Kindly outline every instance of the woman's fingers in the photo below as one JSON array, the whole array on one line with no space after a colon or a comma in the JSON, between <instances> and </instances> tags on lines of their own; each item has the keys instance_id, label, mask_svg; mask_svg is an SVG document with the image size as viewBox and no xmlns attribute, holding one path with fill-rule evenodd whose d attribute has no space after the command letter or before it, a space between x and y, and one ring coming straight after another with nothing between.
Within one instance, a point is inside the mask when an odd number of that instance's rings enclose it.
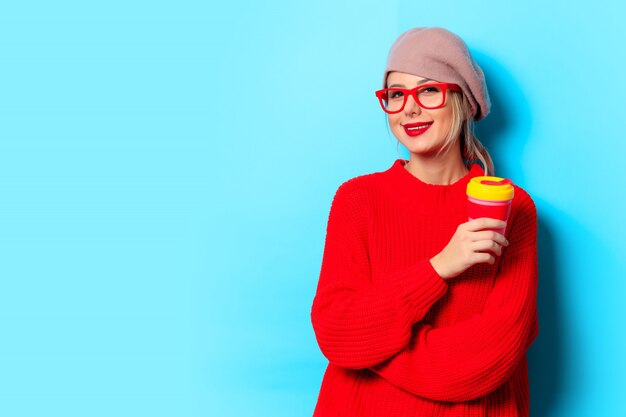
<instances>
[{"instance_id":1,"label":"woman's fingers","mask_svg":"<svg viewBox=\"0 0 626 417\"><path fill-rule=\"evenodd\" d=\"M492 264L495 262L495 258L492 254L482 252L478 252L473 254L473 264L480 263L487 263Z\"/></svg>"},{"instance_id":2,"label":"woman's fingers","mask_svg":"<svg viewBox=\"0 0 626 417\"><path fill-rule=\"evenodd\" d=\"M480 231L486 229L500 229L506 227L506 222L497 219L487 218L477 218L479 219L474 219L463 224L467 231L473 232Z\"/></svg>"},{"instance_id":3,"label":"woman's fingers","mask_svg":"<svg viewBox=\"0 0 626 417\"><path fill-rule=\"evenodd\" d=\"M482 231L478 231L471 234L471 240L473 241L488 240L492 240L504 246L508 246L508 242L506 238L501 234L497 232L489 230Z\"/></svg>"},{"instance_id":4,"label":"woman's fingers","mask_svg":"<svg viewBox=\"0 0 626 417\"><path fill-rule=\"evenodd\" d=\"M479 240L481 241L472 242L471 248L473 252L479 252L490 251L499 256L502 254L502 247L503 246L492 240Z\"/></svg>"},{"instance_id":5,"label":"woman's fingers","mask_svg":"<svg viewBox=\"0 0 626 417\"><path fill-rule=\"evenodd\" d=\"M506 222L497 219L487 218L479 218L460 224L451 239L441 252L436 255L430 260L436 272L444 279L449 279L457 276L474 264L483 263L493 264L498 256L502 255L502 247L509 244L503 235L490 229L502 229L506 228Z\"/></svg>"}]
</instances>

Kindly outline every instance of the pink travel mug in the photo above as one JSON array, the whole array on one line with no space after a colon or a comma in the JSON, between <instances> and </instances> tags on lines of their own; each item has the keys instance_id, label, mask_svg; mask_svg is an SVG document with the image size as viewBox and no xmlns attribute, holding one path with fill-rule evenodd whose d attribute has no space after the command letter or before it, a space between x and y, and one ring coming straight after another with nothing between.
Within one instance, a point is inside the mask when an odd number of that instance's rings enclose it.
<instances>
[{"instance_id":1,"label":"pink travel mug","mask_svg":"<svg viewBox=\"0 0 626 417\"><path fill-rule=\"evenodd\" d=\"M471 179L467 186L468 205L467 206L469 220L486 217L507 221L510 213L511 205L514 195L514 188L511 180L498 177L488 176L479 176ZM506 227L501 229L489 229L504 235Z\"/></svg>"}]
</instances>

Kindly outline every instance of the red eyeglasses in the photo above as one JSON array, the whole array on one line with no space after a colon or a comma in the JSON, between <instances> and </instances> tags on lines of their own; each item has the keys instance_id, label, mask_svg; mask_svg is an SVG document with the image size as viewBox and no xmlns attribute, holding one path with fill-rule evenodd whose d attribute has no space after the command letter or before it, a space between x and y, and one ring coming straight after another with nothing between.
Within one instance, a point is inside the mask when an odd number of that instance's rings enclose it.
<instances>
[{"instance_id":1,"label":"red eyeglasses","mask_svg":"<svg viewBox=\"0 0 626 417\"><path fill-rule=\"evenodd\" d=\"M462 89L457 84L449 83L432 83L419 86L412 89L392 88L387 88L376 91L376 95L384 111L390 114L397 113L403 110L409 95L413 97L420 107L427 109L436 109L444 106L446 94L447 90L462 92Z\"/></svg>"}]
</instances>

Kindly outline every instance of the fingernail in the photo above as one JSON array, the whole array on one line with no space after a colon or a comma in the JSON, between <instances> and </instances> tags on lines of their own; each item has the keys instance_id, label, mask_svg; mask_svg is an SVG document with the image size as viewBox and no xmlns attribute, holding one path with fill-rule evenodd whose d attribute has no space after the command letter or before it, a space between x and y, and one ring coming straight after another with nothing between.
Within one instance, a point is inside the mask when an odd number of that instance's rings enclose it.
<instances>
[{"instance_id":1,"label":"fingernail","mask_svg":"<svg viewBox=\"0 0 626 417\"><path fill-rule=\"evenodd\" d=\"M509 245L509 241L507 239L505 242L505 246L508 246Z\"/></svg>"}]
</instances>

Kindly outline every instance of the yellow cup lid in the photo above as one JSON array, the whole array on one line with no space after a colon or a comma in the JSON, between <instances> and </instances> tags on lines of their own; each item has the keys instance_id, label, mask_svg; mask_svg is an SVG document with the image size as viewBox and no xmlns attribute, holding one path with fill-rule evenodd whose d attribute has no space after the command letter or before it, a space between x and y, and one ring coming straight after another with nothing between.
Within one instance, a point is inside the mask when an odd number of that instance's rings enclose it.
<instances>
[{"instance_id":1,"label":"yellow cup lid","mask_svg":"<svg viewBox=\"0 0 626 417\"><path fill-rule=\"evenodd\" d=\"M511 180L492 176L478 176L471 179L470 180L467 186L467 195L471 197L483 200L504 201L513 199L514 195L514 188Z\"/></svg>"}]
</instances>

